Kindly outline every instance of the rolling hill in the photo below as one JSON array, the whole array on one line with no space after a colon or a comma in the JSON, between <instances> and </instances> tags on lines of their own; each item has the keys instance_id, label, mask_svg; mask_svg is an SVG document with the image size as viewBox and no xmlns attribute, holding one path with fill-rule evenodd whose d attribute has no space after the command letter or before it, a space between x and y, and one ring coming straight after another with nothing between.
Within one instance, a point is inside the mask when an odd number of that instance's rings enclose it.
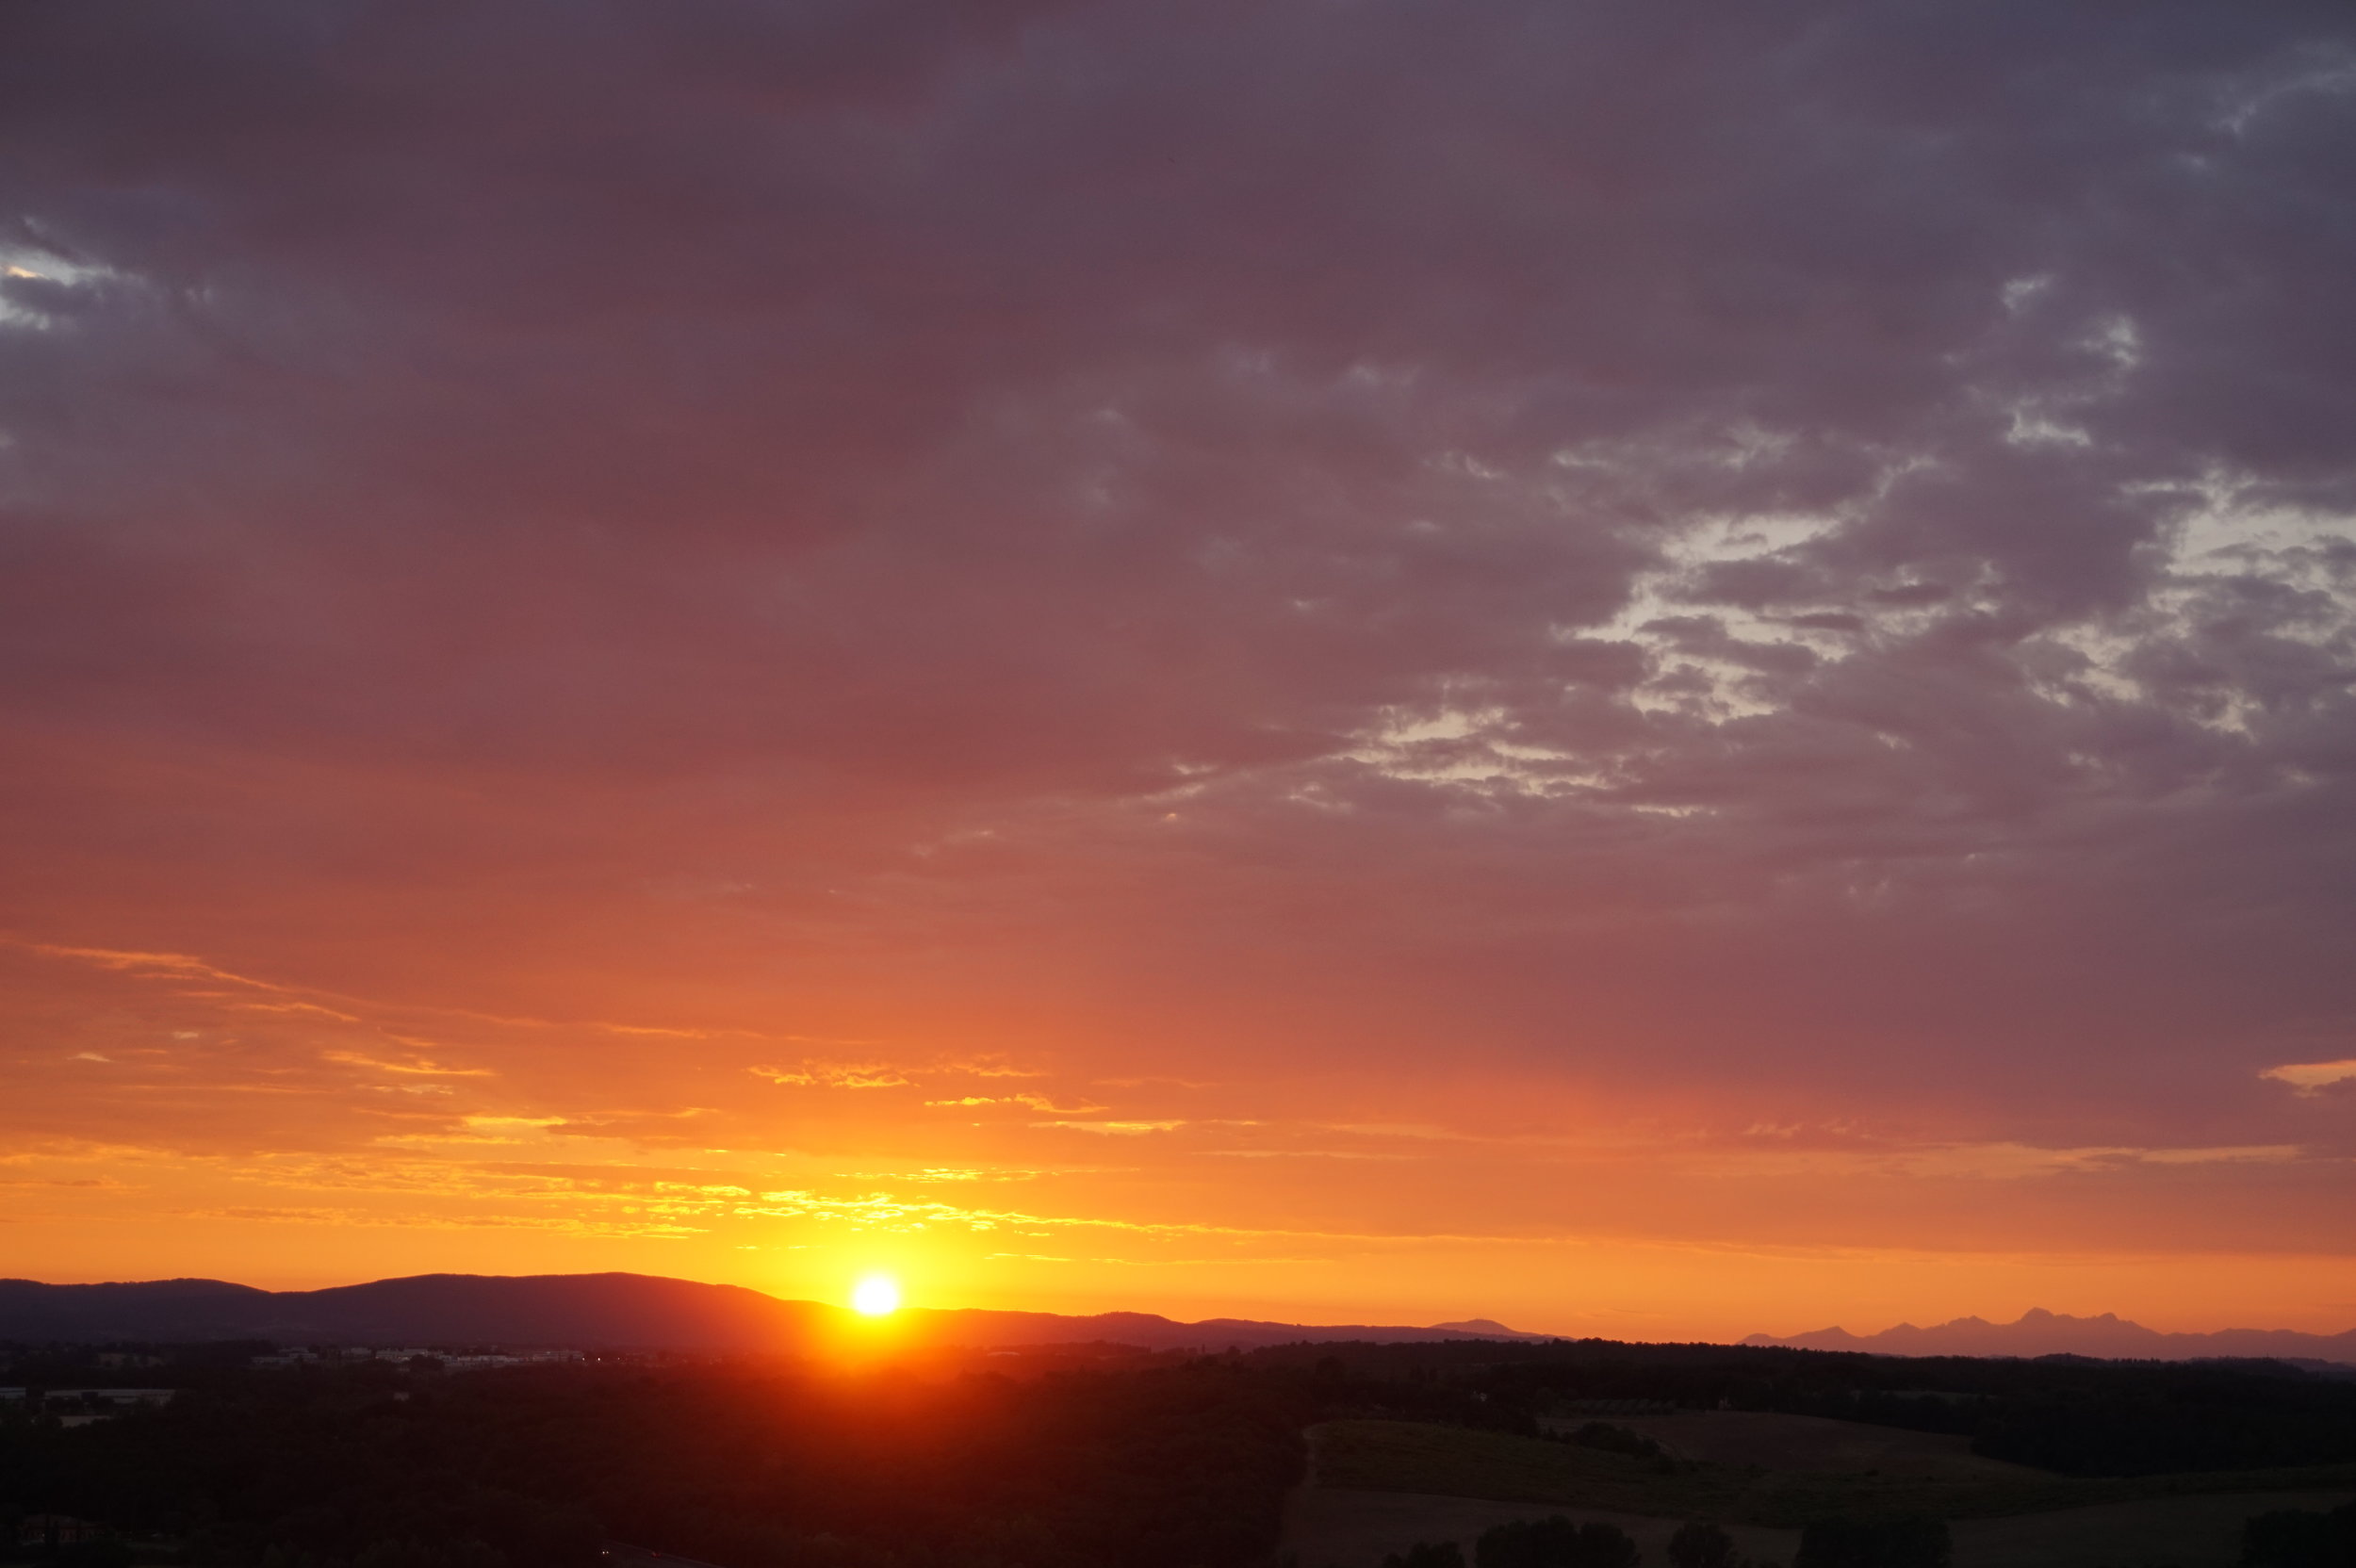
<instances>
[{"instance_id":1,"label":"rolling hill","mask_svg":"<svg viewBox=\"0 0 2356 1568\"><path fill-rule=\"evenodd\" d=\"M521 1346L724 1350L790 1349L842 1325L850 1315L826 1303L781 1299L744 1287L622 1273L509 1277L435 1274L308 1291L274 1292L207 1279L69 1285L0 1280L0 1339L32 1342L187 1342L246 1339L288 1343ZM909 1308L898 1315L903 1336L914 1343L981 1348L1104 1342L1155 1349L1247 1348L1306 1341L1418 1341L1513 1338L1539 1339L1484 1321L1450 1327L1309 1326L1235 1319L1185 1323L1151 1314L1113 1313L1084 1316L1034 1313Z\"/></svg>"}]
</instances>

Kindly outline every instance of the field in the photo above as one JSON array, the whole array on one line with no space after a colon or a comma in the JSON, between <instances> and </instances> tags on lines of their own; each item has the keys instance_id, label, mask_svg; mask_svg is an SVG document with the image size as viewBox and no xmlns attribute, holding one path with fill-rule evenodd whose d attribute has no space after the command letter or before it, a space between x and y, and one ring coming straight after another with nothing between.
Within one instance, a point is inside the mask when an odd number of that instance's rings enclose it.
<instances>
[{"instance_id":1,"label":"field","mask_svg":"<svg viewBox=\"0 0 2356 1568\"><path fill-rule=\"evenodd\" d=\"M1713 1518L1735 1529L1751 1556L1788 1562L1802 1522L1818 1516L1929 1512L1954 1521L1958 1568L2086 1568L2090 1564L2167 1563L2190 1568L2233 1562L2242 1518L2273 1508L2331 1506L2356 1494L2356 1467L2113 1479L2072 1479L1977 1458L1955 1439L1804 1416L1719 1413L1623 1421L1675 1446L1683 1462L1675 1464L1466 1429L1383 1421L1333 1421L1312 1430L1313 1483L1295 1498L1285 1538L1303 1568L1374 1568L1383 1555L1416 1540L1470 1539L1497 1522L1558 1511L1621 1524L1659 1563L1668 1532L1684 1518Z\"/></svg>"},{"instance_id":2,"label":"field","mask_svg":"<svg viewBox=\"0 0 2356 1568\"><path fill-rule=\"evenodd\" d=\"M2237 1561L2240 1524L2251 1513L2284 1508L2324 1509L2348 1499L2346 1492L2300 1492L2163 1497L2001 1518L1958 1521L1954 1527L1955 1568L2226 1568ZM1558 1513L1617 1524L1638 1543L1647 1566L1666 1563L1666 1544L1679 1520L1595 1510L1409 1494L1306 1488L1297 1496L1286 1522L1285 1545L1301 1568L1378 1568L1383 1557L1417 1541L1456 1541L1468 1551L1481 1531L1509 1520ZM1735 1524L1728 1527L1742 1554L1767 1563L1789 1563L1798 1542L1797 1530Z\"/></svg>"},{"instance_id":3,"label":"field","mask_svg":"<svg viewBox=\"0 0 2356 1568\"><path fill-rule=\"evenodd\" d=\"M1599 1519L1618 1525L1639 1543L1646 1566L1666 1563L1666 1541L1682 1521L1597 1509L1562 1508L1450 1496L1308 1487L1297 1494L1286 1518L1284 1546L1302 1568L1378 1568L1383 1557L1417 1541L1455 1541L1464 1546L1469 1562L1473 1542L1485 1528L1513 1520L1561 1512L1581 1520ZM1799 1537L1795 1530L1737 1526L1729 1527L1744 1554L1776 1563L1789 1562Z\"/></svg>"},{"instance_id":4,"label":"field","mask_svg":"<svg viewBox=\"0 0 2356 1568\"><path fill-rule=\"evenodd\" d=\"M1670 1415L1614 1418L1611 1424L1639 1431L1679 1458L1731 1467L1750 1467L1806 1474L1880 1474L1957 1482L2050 1479L2044 1472L1971 1453L1969 1437L1916 1431L1815 1416L1761 1412L1693 1412ZM1546 1424L1560 1429L1575 1429L1581 1419L1554 1419Z\"/></svg>"}]
</instances>

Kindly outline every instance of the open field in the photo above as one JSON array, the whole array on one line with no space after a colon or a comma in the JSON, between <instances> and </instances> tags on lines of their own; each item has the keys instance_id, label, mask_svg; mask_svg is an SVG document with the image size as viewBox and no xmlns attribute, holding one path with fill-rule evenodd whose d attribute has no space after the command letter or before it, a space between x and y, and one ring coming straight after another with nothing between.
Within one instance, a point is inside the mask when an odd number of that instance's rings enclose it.
<instances>
[{"instance_id":1,"label":"open field","mask_svg":"<svg viewBox=\"0 0 2356 1568\"><path fill-rule=\"evenodd\" d=\"M1745 1473L1707 1465L1664 1474L1655 1462L1593 1449L1464 1429L1390 1421L1357 1420L1327 1423L1309 1431L1312 1473L1317 1486L1548 1504L1642 1515L1732 1517L1750 1481Z\"/></svg>"},{"instance_id":2,"label":"open field","mask_svg":"<svg viewBox=\"0 0 2356 1568\"><path fill-rule=\"evenodd\" d=\"M2248 1515L2283 1508L2324 1509L2348 1499L2347 1492L2295 1492L2161 1497L2009 1517L1961 1521L1954 1526L1955 1568L2232 1568L2238 1559L2240 1527ZM1500 1523L1560 1512L1582 1521L1595 1518L1618 1525L1638 1543L1647 1566L1665 1563L1667 1541L1680 1520L1596 1510L1433 1495L1310 1487L1297 1494L1287 1514L1284 1545L1302 1568L1378 1568L1384 1557L1418 1541L1456 1541L1467 1550L1481 1532ZM1727 1527L1744 1554L1764 1563L1788 1563L1797 1547L1798 1530L1737 1524Z\"/></svg>"},{"instance_id":3,"label":"open field","mask_svg":"<svg viewBox=\"0 0 2356 1568\"><path fill-rule=\"evenodd\" d=\"M2050 1479L2044 1471L1972 1454L1967 1436L1922 1432L1808 1415L1763 1412L1717 1411L1612 1418L1611 1423L1649 1436L1680 1459L1739 1468L1753 1466L1803 1474L1881 1474L1958 1482ZM1549 1418L1545 1425L1562 1431L1574 1430L1590 1417Z\"/></svg>"},{"instance_id":4,"label":"open field","mask_svg":"<svg viewBox=\"0 0 2356 1568\"><path fill-rule=\"evenodd\" d=\"M1378 1568L1384 1557L1416 1542L1459 1542L1470 1562L1474 1540L1486 1529L1510 1521L1562 1513L1579 1520L1601 1520L1620 1526L1640 1544L1645 1565L1665 1564L1668 1540L1683 1520L1594 1509L1565 1508L1442 1495L1335 1489L1314 1486L1297 1492L1286 1512L1284 1550L1294 1554L1301 1568ZM1745 1555L1770 1562L1788 1563L1797 1545L1797 1530L1731 1525L1729 1530Z\"/></svg>"},{"instance_id":5,"label":"open field","mask_svg":"<svg viewBox=\"0 0 2356 1568\"><path fill-rule=\"evenodd\" d=\"M2313 1506L2356 1494L2356 1466L2121 1478L2072 1478L1981 1460L1918 1433L1825 1429L1856 1425L1793 1416L1705 1428L1714 1416L1695 1416L1688 1452L1787 1453L1797 1469L1699 1459L1677 1464L1468 1429L1382 1421L1333 1421L1311 1430L1313 1475L1317 1489L1544 1506L1536 1510L1675 1520L1696 1517L1772 1529L1793 1529L1810 1518L1928 1513L1957 1521L1958 1541L1986 1539L1989 1549L2018 1556L2055 1533L2125 1531L2163 1544L2218 1529L2230 1536L2246 1514L2271 1507ZM1855 1471L1824 1468L1835 1457L1854 1450L1885 1462ZM2021 1561L2070 1560L2031 1555ZM2031 1514L2051 1525L2028 1527Z\"/></svg>"}]
</instances>

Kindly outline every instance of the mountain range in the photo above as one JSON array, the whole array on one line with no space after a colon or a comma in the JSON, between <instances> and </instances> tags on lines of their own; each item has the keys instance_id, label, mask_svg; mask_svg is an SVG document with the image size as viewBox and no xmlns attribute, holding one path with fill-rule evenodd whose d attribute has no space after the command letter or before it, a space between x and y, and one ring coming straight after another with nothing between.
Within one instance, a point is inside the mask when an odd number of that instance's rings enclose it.
<instances>
[{"instance_id":1,"label":"mountain range","mask_svg":"<svg viewBox=\"0 0 2356 1568\"><path fill-rule=\"evenodd\" d=\"M783 1299L743 1287L623 1273L532 1276L424 1275L309 1291L273 1291L202 1279L66 1285L0 1279L0 1339L26 1342L177 1342L263 1340L286 1344L483 1345L730 1351L792 1349L846 1331L856 1319L846 1310L820 1302ZM1152 1349L1219 1349L1310 1341L1423 1341L1543 1338L1482 1319L1433 1327L1300 1325L1222 1318L1188 1323L1138 1312L1071 1316L1041 1313L905 1308L892 1320L897 1343L972 1348L1105 1342Z\"/></svg>"},{"instance_id":2,"label":"mountain range","mask_svg":"<svg viewBox=\"0 0 2356 1568\"><path fill-rule=\"evenodd\" d=\"M202 1278L82 1285L0 1279L0 1340L80 1343L250 1340L286 1344L548 1347L725 1351L794 1350L854 1331L855 1315L827 1303L780 1298L748 1288L626 1273L526 1276L422 1275L309 1291L273 1291ZM2113 1359L2262 1358L2356 1364L2356 1331L2328 1335L2270 1329L2165 1333L2108 1314L2086 1318L2034 1309L2009 1324L1968 1316L1927 1327L1906 1324L1867 1336L1831 1328L1790 1336L1750 1335L1742 1344L1904 1356L2033 1356L2069 1354ZM1245 1348L1301 1342L1540 1341L1552 1336L1519 1332L1487 1317L1426 1326L1307 1325L1229 1318L1185 1322L1152 1314L1118 1312L1089 1315L910 1307L895 1315L891 1337L901 1345L975 1348L1110 1343L1153 1350Z\"/></svg>"},{"instance_id":3,"label":"mountain range","mask_svg":"<svg viewBox=\"0 0 2356 1568\"><path fill-rule=\"evenodd\" d=\"M1784 1337L1754 1333L1743 1344L1917 1357L1948 1355L2031 1357L2064 1353L2107 1359L2188 1360L2213 1358L2260 1358L2356 1364L2356 1331L2326 1335L2282 1330L2231 1329L2206 1332L2165 1332L2107 1314L2084 1318L2033 1308L2012 1323L1997 1323L1972 1315L1923 1328L1906 1323L1873 1334L1857 1335L1837 1327Z\"/></svg>"}]
</instances>

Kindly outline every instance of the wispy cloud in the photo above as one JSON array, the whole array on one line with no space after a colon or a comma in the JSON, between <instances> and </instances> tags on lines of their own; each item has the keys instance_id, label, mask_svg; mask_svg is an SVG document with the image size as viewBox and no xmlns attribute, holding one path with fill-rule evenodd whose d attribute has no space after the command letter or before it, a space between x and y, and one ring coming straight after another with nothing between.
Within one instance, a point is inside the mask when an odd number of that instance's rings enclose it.
<instances>
[{"instance_id":1,"label":"wispy cloud","mask_svg":"<svg viewBox=\"0 0 2356 1568\"><path fill-rule=\"evenodd\" d=\"M422 1057L408 1061L393 1061L346 1050L335 1050L322 1053L323 1060L398 1074L426 1076L440 1078L464 1077L497 1077L496 1070L486 1068L459 1068L445 1066Z\"/></svg>"},{"instance_id":2,"label":"wispy cloud","mask_svg":"<svg viewBox=\"0 0 2356 1568\"><path fill-rule=\"evenodd\" d=\"M1037 1127L1074 1131L1111 1136L1139 1136L1155 1133L1172 1131L1190 1125L1184 1119L1075 1120L1058 1119L1032 1124Z\"/></svg>"},{"instance_id":3,"label":"wispy cloud","mask_svg":"<svg viewBox=\"0 0 2356 1568\"><path fill-rule=\"evenodd\" d=\"M992 1054L981 1055L948 1059L939 1064L939 1070L989 1078L1027 1078L1047 1076L1045 1070L1017 1066L1003 1054Z\"/></svg>"},{"instance_id":4,"label":"wispy cloud","mask_svg":"<svg viewBox=\"0 0 2356 1568\"><path fill-rule=\"evenodd\" d=\"M857 1089L871 1089L912 1086L913 1081L897 1069L883 1063L804 1063L797 1067L756 1066L747 1070L755 1075L782 1086Z\"/></svg>"},{"instance_id":5,"label":"wispy cloud","mask_svg":"<svg viewBox=\"0 0 2356 1568\"><path fill-rule=\"evenodd\" d=\"M2266 1069L2259 1075L2263 1078L2289 1085L2303 1094L2314 1094L2330 1086L2356 1079L2356 1058L2336 1061L2282 1065Z\"/></svg>"},{"instance_id":6,"label":"wispy cloud","mask_svg":"<svg viewBox=\"0 0 2356 1568\"><path fill-rule=\"evenodd\" d=\"M977 1107L992 1105L1006 1105L1023 1107L1036 1112L1058 1115L1083 1115L1106 1110L1105 1105L1087 1102L1071 1105L1059 1105L1048 1095L1023 1093L998 1096L966 1096L954 1099L928 1100L924 1102L929 1107Z\"/></svg>"},{"instance_id":7,"label":"wispy cloud","mask_svg":"<svg viewBox=\"0 0 2356 1568\"><path fill-rule=\"evenodd\" d=\"M289 988L221 969L198 957L181 954L71 946L24 941L18 944L46 956L76 960L111 971L176 978L197 977L272 992L286 991Z\"/></svg>"}]
</instances>

